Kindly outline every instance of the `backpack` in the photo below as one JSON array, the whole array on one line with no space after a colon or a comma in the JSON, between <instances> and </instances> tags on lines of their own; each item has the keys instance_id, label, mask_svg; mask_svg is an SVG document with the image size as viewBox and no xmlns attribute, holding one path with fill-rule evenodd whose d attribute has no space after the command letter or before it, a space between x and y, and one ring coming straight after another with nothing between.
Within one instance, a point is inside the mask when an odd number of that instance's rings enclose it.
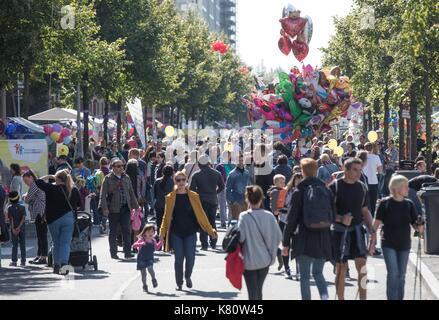
<instances>
[{"instance_id":1,"label":"backpack","mask_svg":"<svg viewBox=\"0 0 439 320\"><path fill-rule=\"evenodd\" d=\"M139 231L141 228L143 215L142 213L142 209L140 208L138 209L133 209L131 212L131 224L132 230L137 231Z\"/></svg>"},{"instance_id":2,"label":"backpack","mask_svg":"<svg viewBox=\"0 0 439 320\"><path fill-rule=\"evenodd\" d=\"M279 189L279 192L277 201L276 205L276 209L281 209L285 207L286 201L287 192L286 188L281 188L283 189Z\"/></svg>"},{"instance_id":3,"label":"backpack","mask_svg":"<svg viewBox=\"0 0 439 320\"><path fill-rule=\"evenodd\" d=\"M222 247L225 252L230 253L235 252L238 246L239 246L240 234L239 228L237 224L233 225L231 225L226 232L225 236L222 243Z\"/></svg>"},{"instance_id":4,"label":"backpack","mask_svg":"<svg viewBox=\"0 0 439 320\"><path fill-rule=\"evenodd\" d=\"M334 220L332 211L333 205L331 198L331 194L329 189L324 186L320 185L310 185L305 188L304 192L303 201L303 217L305 226L310 229L329 229Z\"/></svg>"},{"instance_id":5,"label":"backpack","mask_svg":"<svg viewBox=\"0 0 439 320\"><path fill-rule=\"evenodd\" d=\"M96 193L97 191L97 187L98 183L97 179L96 174L94 174L89 176L88 176L86 180L86 188L89 193Z\"/></svg>"}]
</instances>

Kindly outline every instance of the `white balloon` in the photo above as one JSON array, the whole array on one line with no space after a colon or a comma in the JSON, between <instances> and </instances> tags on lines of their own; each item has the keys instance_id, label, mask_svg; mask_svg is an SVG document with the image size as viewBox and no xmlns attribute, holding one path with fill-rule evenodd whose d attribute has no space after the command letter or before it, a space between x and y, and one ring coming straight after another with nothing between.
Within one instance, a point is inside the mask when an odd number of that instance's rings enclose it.
<instances>
[{"instance_id":1,"label":"white balloon","mask_svg":"<svg viewBox=\"0 0 439 320\"><path fill-rule=\"evenodd\" d=\"M297 11L293 4L286 4L288 5L284 6L282 14L282 18L288 17L290 12L294 12Z\"/></svg>"},{"instance_id":2,"label":"white balloon","mask_svg":"<svg viewBox=\"0 0 439 320\"><path fill-rule=\"evenodd\" d=\"M308 44L309 44L312 38L313 32L313 22L311 17L307 15L306 14L304 18L308 20L304 28L304 38L307 43Z\"/></svg>"}]
</instances>

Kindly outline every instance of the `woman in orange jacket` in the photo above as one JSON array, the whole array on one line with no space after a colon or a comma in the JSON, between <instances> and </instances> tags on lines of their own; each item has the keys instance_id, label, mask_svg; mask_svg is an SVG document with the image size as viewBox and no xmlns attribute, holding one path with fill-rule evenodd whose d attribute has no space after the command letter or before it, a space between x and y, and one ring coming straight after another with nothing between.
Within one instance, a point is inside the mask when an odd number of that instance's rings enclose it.
<instances>
[{"instance_id":1,"label":"woman in orange jacket","mask_svg":"<svg viewBox=\"0 0 439 320\"><path fill-rule=\"evenodd\" d=\"M186 259L184 277L188 288L192 287L191 276L195 260L196 246L197 239L196 234L200 228L214 238L218 238L216 232L210 224L201 204L199 196L196 192L188 190L187 185L187 177L185 173L181 172L177 172L174 177L175 186L175 190L166 196L165 211L160 231L160 238L165 241L165 251L169 251L172 247L175 257L175 262L174 267L177 286L177 290L182 290L183 280L183 265Z\"/></svg>"}]
</instances>

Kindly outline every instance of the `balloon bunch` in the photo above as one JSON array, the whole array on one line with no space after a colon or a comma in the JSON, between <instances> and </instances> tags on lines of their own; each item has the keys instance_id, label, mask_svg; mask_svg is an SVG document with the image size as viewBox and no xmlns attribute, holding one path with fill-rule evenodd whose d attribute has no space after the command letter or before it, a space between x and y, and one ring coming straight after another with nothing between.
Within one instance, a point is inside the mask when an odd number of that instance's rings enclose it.
<instances>
[{"instance_id":1,"label":"balloon bunch","mask_svg":"<svg viewBox=\"0 0 439 320\"><path fill-rule=\"evenodd\" d=\"M213 51L218 52L221 54L223 54L227 53L228 49L229 49L229 45L226 44L222 41L214 41L213 43L212 41L211 47Z\"/></svg>"},{"instance_id":2,"label":"balloon bunch","mask_svg":"<svg viewBox=\"0 0 439 320\"><path fill-rule=\"evenodd\" d=\"M68 144L72 141L71 132L72 131L68 128L63 128L60 124L56 123L51 125L49 124L43 126L44 132L46 135L46 140L50 146L52 143L56 143L60 144L62 143L67 145Z\"/></svg>"},{"instance_id":3,"label":"balloon bunch","mask_svg":"<svg viewBox=\"0 0 439 320\"><path fill-rule=\"evenodd\" d=\"M287 143L300 137L309 137L331 130L330 123L338 120L341 116L346 117L349 108L356 109L361 108L361 103L351 103L351 90L348 77L341 76L340 67L335 67L330 70L316 69L309 65L303 66L301 71L295 66L289 74L283 72L279 73L278 83L272 88L243 97L241 101L247 110L247 117L255 128L273 130L275 140Z\"/></svg>"},{"instance_id":4,"label":"balloon bunch","mask_svg":"<svg viewBox=\"0 0 439 320\"><path fill-rule=\"evenodd\" d=\"M300 16L300 10L297 10L292 4L288 4L283 8L282 19L279 20L282 28L280 32L281 36L278 42L278 46L281 52L288 56L292 51L297 60L301 62L306 58L309 52L309 44L311 40L313 31L313 23L311 17L307 16L303 17Z\"/></svg>"}]
</instances>

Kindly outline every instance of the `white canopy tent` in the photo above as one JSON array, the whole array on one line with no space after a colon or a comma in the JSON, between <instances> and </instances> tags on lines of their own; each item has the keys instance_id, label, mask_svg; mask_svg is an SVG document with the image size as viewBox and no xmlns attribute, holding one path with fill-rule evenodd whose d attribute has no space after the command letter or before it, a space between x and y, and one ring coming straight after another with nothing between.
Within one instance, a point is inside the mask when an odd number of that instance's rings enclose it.
<instances>
[{"instance_id":1,"label":"white canopy tent","mask_svg":"<svg viewBox=\"0 0 439 320\"><path fill-rule=\"evenodd\" d=\"M38 113L28 117L29 120L34 121L43 121L64 122L68 122L72 124L72 126L77 127L76 125L77 115L77 111L72 109L62 108L54 108ZM103 125L104 120L96 117L89 116L89 121L93 126L98 127ZM116 127L116 123L113 119L109 119L108 124L109 128ZM83 114L81 111L80 116L82 120Z\"/></svg>"},{"instance_id":2,"label":"white canopy tent","mask_svg":"<svg viewBox=\"0 0 439 320\"><path fill-rule=\"evenodd\" d=\"M33 115L28 117L29 120L34 121L55 121L72 120L76 120L77 114L76 110L69 109L63 108L53 108ZM81 112L81 116L82 118L82 114Z\"/></svg>"}]
</instances>

